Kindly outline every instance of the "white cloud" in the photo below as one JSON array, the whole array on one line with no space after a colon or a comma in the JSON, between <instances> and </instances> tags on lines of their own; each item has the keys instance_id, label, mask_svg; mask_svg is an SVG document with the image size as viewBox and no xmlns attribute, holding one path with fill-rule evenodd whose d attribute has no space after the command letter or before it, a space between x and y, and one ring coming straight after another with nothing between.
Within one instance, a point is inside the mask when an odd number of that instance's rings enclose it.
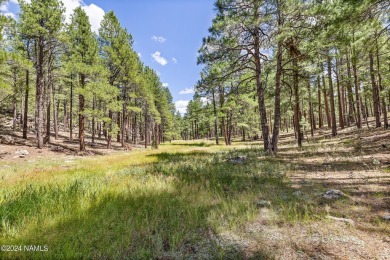
<instances>
[{"instance_id":1,"label":"white cloud","mask_svg":"<svg viewBox=\"0 0 390 260\"><path fill-rule=\"evenodd\" d=\"M179 94L193 94L194 93L194 89L192 88L185 88L185 89L180 91Z\"/></svg>"},{"instance_id":2,"label":"white cloud","mask_svg":"<svg viewBox=\"0 0 390 260\"><path fill-rule=\"evenodd\" d=\"M156 62L163 66L164 66L169 62L163 57L162 57L160 52L156 51L155 53L151 54L151 55Z\"/></svg>"},{"instance_id":3,"label":"white cloud","mask_svg":"<svg viewBox=\"0 0 390 260\"><path fill-rule=\"evenodd\" d=\"M137 53L140 58L142 57L142 54L141 53Z\"/></svg>"},{"instance_id":4,"label":"white cloud","mask_svg":"<svg viewBox=\"0 0 390 260\"><path fill-rule=\"evenodd\" d=\"M176 101L175 104L176 110L180 112L181 114L185 114L187 112L187 108L189 101L190 100L178 100L180 101Z\"/></svg>"},{"instance_id":5,"label":"white cloud","mask_svg":"<svg viewBox=\"0 0 390 260\"><path fill-rule=\"evenodd\" d=\"M162 36L154 36L154 35L150 38L153 40L160 43L164 43L166 40L167 39Z\"/></svg>"},{"instance_id":6,"label":"white cloud","mask_svg":"<svg viewBox=\"0 0 390 260\"><path fill-rule=\"evenodd\" d=\"M10 12L8 6L10 4L6 2L6 3L1 4L0 7L0 12L5 16L12 17L10 18L16 19L16 15L14 13Z\"/></svg>"},{"instance_id":7,"label":"white cloud","mask_svg":"<svg viewBox=\"0 0 390 260\"><path fill-rule=\"evenodd\" d=\"M18 4L18 0L10 0L11 3ZM27 1L25 2L31 2L29 1L31 0Z\"/></svg>"},{"instance_id":8,"label":"white cloud","mask_svg":"<svg viewBox=\"0 0 390 260\"><path fill-rule=\"evenodd\" d=\"M167 83L162 83L163 88L164 87L168 87L170 85Z\"/></svg>"},{"instance_id":9,"label":"white cloud","mask_svg":"<svg viewBox=\"0 0 390 260\"><path fill-rule=\"evenodd\" d=\"M88 5L82 6L83 9L89 17L89 20L91 24L91 28L93 32L98 33L98 29L99 31L101 21L102 21L105 14L104 10L98 6L94 4L92 4ZM71 0L73 1L75 0Z\"/></svg>"},{"instance_id":10,"label":"white cloud","mask_svg":"<svg viewBox=\"0 0 390 260\"><path fill-rule=\"evenodd\" d=\"M172 59L172 61L176 64L177 64L177 60L174 56Z\"/></svg>"},{"instance_id":11,"label":"white cloud","mask_svg":"<svg viewBox=\"0 0 390 260\"><path fill-rule=\"evenodd\" d=\"M65 21L66 23L70 23L71 19L71 16L76 8L82 5L82 4L81 0L62 0L64 8L65 8Z\"/></svg>"},{"instance_id":12,"label":"white cloud","mask_svg":"<svg viewBox=\"0 0 390 260\"><path fill-rule=\"evenodd\" d=\"M0 5L0 11L3 12L7 12L8 10L8 4L6 3L4 3Z\"/></svg>"}]
</instances>

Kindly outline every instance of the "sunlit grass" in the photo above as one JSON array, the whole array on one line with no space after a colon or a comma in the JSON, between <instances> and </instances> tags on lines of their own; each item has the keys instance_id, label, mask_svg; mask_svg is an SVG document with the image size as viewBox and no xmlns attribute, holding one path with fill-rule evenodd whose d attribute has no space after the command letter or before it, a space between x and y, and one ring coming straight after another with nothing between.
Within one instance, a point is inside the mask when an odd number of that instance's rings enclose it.
<instances>
[{"instance_id":1,"label":"sunlit grass","mask_svg":"<svg viewBox=\"0 0 390 260\"><path fill-rule=\"evenodd\" d=\"M319 210L314 208L315 201L304 201L291 195L293 191L285 177L286 167L271 158L261 160L257 158L262 155L258 146L238 143L229 148L213 145L213 141L189 142L180 141L161 145L159 150L149 150L94 157L73 159L67 163L62 159L37 161L30 165L13 165L0 171L2 182L0 190L0 244L28 245L49 245L49 252L26 253L22 252L1 252L1 257L54 258L146 258L167 257L184 258L194 254L202 254L205 258L222 257L227 253L211 239L208 234L232 230L239 232L245 224L253 220L260 213L256 203L260 199L271 201L272 207L278 214L277 222L310 221L315 215L324 214ZM243 164L233 165L225 159L239 155L248 155L248 160Z\"/></svg>"}]
</instances>

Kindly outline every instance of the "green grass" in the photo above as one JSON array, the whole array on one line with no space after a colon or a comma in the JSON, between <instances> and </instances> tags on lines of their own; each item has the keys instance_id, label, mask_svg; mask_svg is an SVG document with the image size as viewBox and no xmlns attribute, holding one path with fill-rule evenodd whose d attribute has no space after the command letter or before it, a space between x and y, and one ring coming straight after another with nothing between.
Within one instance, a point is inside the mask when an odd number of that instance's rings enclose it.
<instances>
[{"instance_id":1,"label":"green grass","mask_svg":"<svg viewBox=\"0 0 390 260\"><path fill-rule=\"evenodd\" d=\"M253 220L259 213L256 203L259 199L270 200L273 208L278 214L277 222L289 222L310 220L321 212L313 206L315 202L308 199L297 198L292 195L293 190L284 176L285 168L274 159L258 160L261 153L258 147L237 146L233 149L222 148L205 141L201 143L192 142L161 145L159 150L140 151L88 158L77 159L67 167L63 167L63 161L39 161L31 165L14 165L0 171L2 182L0 189L0 245L48 245L49 252L0 252L0 258L121 258L145 259L166 257L183 258L195 255L201 258L236 258L210 238L210 232L216 234L225 230L234 230L239 232L245 224ZM240 166L227 163L226 158L246 154L249 160Z\"/></svg>"}]
</instances>

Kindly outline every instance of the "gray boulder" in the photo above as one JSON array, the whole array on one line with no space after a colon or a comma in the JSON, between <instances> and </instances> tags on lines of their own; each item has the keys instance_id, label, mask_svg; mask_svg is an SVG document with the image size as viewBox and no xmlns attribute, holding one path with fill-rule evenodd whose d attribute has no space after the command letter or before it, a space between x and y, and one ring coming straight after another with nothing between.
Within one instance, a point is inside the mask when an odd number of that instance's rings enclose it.
<instances>
[{"instance_id":1,"label":"gray boulder","mask_svg":"<svg viewBox=\"0 0 390 260\"><path fill-rule=\"evenodd\" d=\"M25 156L29 155L29 152L26 150L19 150L15 152L15 154L21 156Z\"/></svg>"},{"instance_id":2,"label":"gray boulder","mask_svg":"<svg viewBox=\"0 0 390 260\"><path fill-rule=\"evenodd\" d=\"M343 191L337 190L332 189L327 191L321 196L325 199L331 200L332 199L338 199L342 197L347 197L347 195L342 192Z\"/></svg>"}]
</instances>

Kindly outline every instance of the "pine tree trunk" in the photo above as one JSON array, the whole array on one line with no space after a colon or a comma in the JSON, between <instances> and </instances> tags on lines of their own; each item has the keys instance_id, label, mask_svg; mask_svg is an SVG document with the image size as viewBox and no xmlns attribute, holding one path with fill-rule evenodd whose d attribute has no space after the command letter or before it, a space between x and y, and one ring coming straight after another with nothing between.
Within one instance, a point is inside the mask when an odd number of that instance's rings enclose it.
<instances>
[{"instance_id":1,"label":"pine tree trunk","mask_svg":"<svg viewBox=\"0 0 390 260\"><path fill-rule=\"evenodd\" d=\"M299 86L298 63L297 58L293 59L293 81L294 101L294 112L295 124L296 132L298 147L302 147L303 133L301 127L302 129L300 122L301 115L300 114L300 105Z\"/></svg>"},{"instance_id":2,"label":"pine tree trunk","mask_svg":"<svg viewBox=\"0 0 390 260\"><path fill-rule=\"evenodd\" d=\"M217 145L219 145L218 128L218 116L216 108L215 91L213 87L212 92L212 97L214 117L214 126L215 140Z\"/></svg>"},{"instance_id":3,"label":"pine tree trunk","mask_svg":"<svg viewBox=\"0 0 390 260\"><path fill-rule=\"evenodd\" d=\"M380 62L379 49L378 44L376 39L376 51L377 69L378 79L379 91L383 92L384 89L382 83L382 78L380 70ZM384 129L387 129L389 126L387 112L386 103L384 93L381 99L382 107L382 112L384 119Z\"/></svg>"},{"instance_id":4,"label":"pine tree trunk","mask_svg":"<svg viewBox=\"0 0 390 260\"><path fill-rule=\"evenodd\" d=\"M51 101L50 94L51 96L50 85L48 88L48 94L47 92L48 99L47 103L46 124L46 136L44 142L45 143L49 143L51 140Z\"/></svg>"},{"instance_id":5,"label":"pine tree trunk","mask_svg":"<svg viewBox=\"0 0 390 260\"><path fill-rule=\"evenodd\" d=\"M145 144L145 148L147 148L148 142L148 124L147 115L145 111L144 116L144 134Z\"/></svg>"},{"instance_id":6,"label":"pine tree trunk","mask_svg":"<svg viewBox=\"0 0 390 260\"><path fill-rule=\"evenodd\" d=\"M23 124L23 139L27 139L28 125L28 109L29 91L29 70L26 70L26 84L25 93L24 110L24 114L23 119L24 117Z\"/></svg>"},{"instance_id":7,"label":"pine tree trunk","mask_svg":"<svg viewBox=\"0 0 390 260\"><path fill-rule=\"evenodd\" d=\"M113 118L113 113L110 109L109 111L109 119L110 117L109 129L110 130L106 131L107 149L112 149L112 132L113 128L112 130Z\"/></svg>"},{"instance_id":8,"label":"pine tree trunk","mask_svg":"<svg viewBox=\"0 0 390 260\"><path fill-rule=\"evenodd\" d=\"M58 138L58 118L59 104L59 100L56 101L55 98L55 92L53 87L53 105L54 121L54 126L55 136L55 140L59 139Z\"/></svg>"},{"instance_id":9,"label":"pine tree trunk","mask_svg":"<svg viewBox=\"0 0 390 260\"><path fill-rule=\"evenodd\" d=\"M71 74L70 96L70 105L69 122L69 132L70 130L69 137L70 141L74 140L73 139L73 78Z\"/></svg>"},{"instance_id":10,"label":"pine tree trunk","mask_svg":"<svg viewBox=\"0 0 390 260\"><path fill-rule=\"evenodd\" d=\"M373 54L372 50L369 51L370 69L370 74L372 87L373 105L376 127L381 127L380 112L380 104L379 91L375 80L374 61Z\"/></svg>"},{"instance_id":11,"label":"pine tree trunk","mask_svg":"<svg viewBox=\"0 0 390 260\"><path fill-rule=\"evenodd\" d=\"M95 136L96 132L95 127L95 105L96 101L95 94L93 94L92 105L92 109L93 113L92 118L92 139L91 141L93 145L95 142Z\"/></svg>"},{"instance_id":12,"label":"pine tree trunk","mask_svg":"<svg viewBox=\"0 0 390 260\"><path fill-rule=\"evenodd\" d=\"M44 121L43 115L44 111L44 98L43 94L44 88L44 75L43 71L44 61L44 41L43 37L39 37L38 42L37 64L36 73L36 103L35 124L38 146L38 148L41 149L43 148L43 127Z\"/></svg>"},{"instance_id":13,"label":"pine tree trunk","mask_svg":"<svg viewBox=\"0 0 390 260\"><path fill-rule=\"evenodd\" d=\"M320 76L318 76L317 79L318 95L318 116L319 124L319 128L322 128L323 126L323 115L321 99L321 91Z\"/></svg>"},{"instance_id":14,"label":"pine tree trunk","mask_svg":"<svg viewBox=\"0 0 390 260\"><path fill-rule=\"evenodd\" d=\"M361 107L361 102L359 102L360 98L358 81L357 74L356 59L354 58L352 62L352 66L353 74L354 78L355 92L357 103L356 123L357 128L362 128L361 117L362 112Z\"/></svg>"},{"instance_id":15,"label":"pine tree trunk","mask_svg":"<svg viewBox=\"0 0 390 260\"><path fill-rule=\"evenodd\" d=\"M278 40L277 51L277 65L275 79L275 99L274 104L275 102L274 119L274 126L273 130L271 146L272 148L271 150L274 155L276 155L278 148L279 133L279 129L281 117L280 95L281 89L282 64L283 57L282 55L282 51L283 45L282 40ZM280 17L280 12L279 15Z\"/></svg>"},{"instance_id":16,"label":"pine tree trunk","mask_svg":"<svg viewBox=\"0 0 390 260\"><path fill-rule=\"evenodd\" d=\"M80 151L84 151L86 150L85 145L85 116L84 112L85 106L85 99L83 95L81 94L79 94L79 139ZM85 75L81 74L80 75L80 84L83 89L85 86Z\"/></svg>"},{"instance_id":17,"label":"pine tree trunk","mask_svg":"<svg viewBox=\"0 0 390 260\"><path fill-rule=\"evenodd\" d=\"M348 78L347 87L348 105L348 122L347 120L348 126L355 122L355 117L353 116L357 113L354 111L356 111L354 103L354 100L352 88L352 78L350 62L348 53L346 54L347 62L347 74Z\"/></svg>"},{"instance_id":18,"label":"pine tree trunk","mask_svg":"<svg viewBox=\"0 0 390 260\"><path fill-rule=\"evenodd\" d=\"M67 104L67 99L65 99L63 105L64 112L63 113L63 131L65 131L65 133L68 129L68 119Z\"/></svg>"},{"instance_id":19,"label":"pine tree trunk","mask_svg":"<svg viewBox=\"0 0 390 260\"><path fill-rule=\"evenodd\" d=\"M340 82L339 75L340 77L339 64L337 57L336 60L336 81L337 87L338 105L338 111L339 121L339 125L341 129L344 129L344 125L343 104L343 89L341 92L340 86Z\"/></svg>"},{"instance_id":20,"label":"pine tree trunk","mask_svg":"<svg viewBox=\"0 0 390 260\"><path fill-rule=\"evenodd\" d=\"M322 74L323 88L323 93L324 97L325 109L326 116L328 128L331 128L331 117L329 109L328 99L328 95L326 90L326 86L325 77L324 73Z\"/></svg>"},{"instance_id":21,"label":"pine tree trunk","mask_svg":"<svg viewBox=\"0 0 390 260\"><path fill-rule=\"evenodd\" d=\"M258 105L259 109L261 124L262 133L264 149L265 152L270 153L271 151L270 147L269 132L269 128L267 122L267 116L264 96L264 92L262 84L261 74L262 72L261 68L260 55L259 48L260 50L260 38L258 30L256 30L255 43L255 58L254 56L256 71L255 70L256 81L256 85L258 101Z\"/></svg>"},{"instance_id":22,"label":"pine tree trunk","mask_svg":"<svg viewBox=\"0 0 390 260\"><path fill-rule=\"evenodd\" d=\"M334 99L334 93L332 77L331 58L329 54L327 56L328 73L329 89L330 106L331 112L332 131L332 136L336 136L337 134L337 130L336 117Z\"/></svg>"},{"instance_id":23,"label":"pine tree trunk","mask_svg":"<svg viewBox=\"0 0 390 260\"><path fill-rule=\"evenodd\" d=\"M313 138L314 134L315 124L314 116L313 105L312 98L312 94L310 84L310 79L308 79L307 82L307 88L309 96L309 111L310 129L311 135Z\"/></svg>"},{"instance_id":24,"label":"pine tree trunk","mask_svg":"<svg viewBox=\"0 0 390 260\"><path fill-rule=\"evenodd\" d=\"M117 123L116 121L119 131L118 129L117 136L117 142L121 142L121 131L122 127L121 120L121 113L119 112L117 112ZM118 100L119 102L119 98L118 96Z\"/></svg>"}]
</instances>

